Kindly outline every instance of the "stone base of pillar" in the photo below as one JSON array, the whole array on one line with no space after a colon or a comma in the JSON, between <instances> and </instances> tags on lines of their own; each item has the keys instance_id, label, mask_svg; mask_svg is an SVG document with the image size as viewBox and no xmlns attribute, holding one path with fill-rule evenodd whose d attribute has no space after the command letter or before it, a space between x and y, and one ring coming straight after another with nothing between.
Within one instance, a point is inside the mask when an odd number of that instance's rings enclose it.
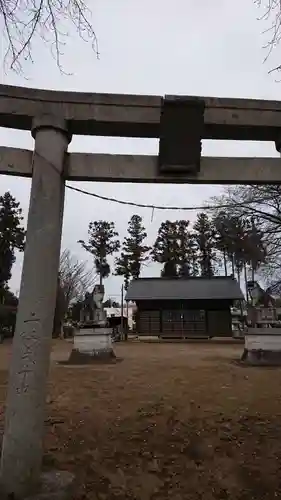
<instances>
[{"instance_id":1,"label":"stone base of pillar","mask_svg":"<svg viewBox=\"0 0 281 500\"><path fill-rule=\"evenodd\" d=\"M87 329L84 329L77 331L74 337L74 345L67 364L77 364L75 365L98 363L116 362L116 357L112 346L111 329L105 328L91 328Z\"/></svg>"},{"instance_id":2,"label":"stone base of pillar","mask_svg":"<svg viewBox=\"0 0 281 500\"><path fill-rule=\"evenodd\" d=\"M281 366L281 328L250 328L245 334L245 345L241 360L245 364L256 366Z\"/></svg>"},{"instance_id":3,"label":"stone base of pillar","mask_svg":"<svg viewBox=\"0 0 281 500\"><path fill-rule=\"evenodd\" d=\"M253 350L249 351L248 349L244 349L241 359L243 363L254 366L281 366L281 350L279 351L257 350Z\"/></svg>"},{"instance_id":4,"label":"stone base of pillar","mask_svg":"<svg viewBox=\"0 0 281 500\"><path fill-rule=\"evenodd\" d=\"M42 474L40 480L40 485L37 492L29 496L24 498L24 500L70 500L75 498L76 483L75 476L71 473L67 471L51 471ZM15 497L14 496L2 494L1 491L1 500L8 500Z\"/></svg>"}]
</instances>

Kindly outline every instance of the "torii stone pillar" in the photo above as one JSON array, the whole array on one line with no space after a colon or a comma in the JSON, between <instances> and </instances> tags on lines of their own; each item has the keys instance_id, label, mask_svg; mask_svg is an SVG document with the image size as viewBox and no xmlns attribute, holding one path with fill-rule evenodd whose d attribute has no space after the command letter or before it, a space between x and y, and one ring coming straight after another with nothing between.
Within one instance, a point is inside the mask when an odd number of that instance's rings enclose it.
<instances>
[{"instance_id":1,"label":"torii stone pillar","mask_svg":"<svg viewBox=\"0 0 281 500\"><path fill-rule=\"evenodd\" d=\"M1 462L1 486L6 494L14 494L15 498L23 498L36 490L40 480L41 467L43 450L42 445L44 426L46 393L50 357L53 322L55 306L60 253L64 191L63 169L65 156L70 138L65 121L53 116L44 115L33 120L32 134L35 139L35 147L33 159L33 173L24 258L19 303L10 370L4 433Z\"/></svg>"}]
</instances>

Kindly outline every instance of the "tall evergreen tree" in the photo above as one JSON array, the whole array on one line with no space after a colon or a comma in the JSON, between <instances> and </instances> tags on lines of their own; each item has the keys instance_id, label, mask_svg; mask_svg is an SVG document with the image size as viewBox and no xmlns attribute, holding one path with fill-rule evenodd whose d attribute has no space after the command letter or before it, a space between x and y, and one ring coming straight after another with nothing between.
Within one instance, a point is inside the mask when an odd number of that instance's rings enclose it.
<instances>
[{"instance_id":1,"label":"tall evergreen tree","mask_svg":"<svg viewBox=\"0 0 281 500\"><path fill-rule=\"evenodd\" d=\"M144 243L147 236L143 222L142 217L135 214L130 218L128 225L128 236L124 238L121 255L115 261L116 268L115 269L115 275L124 276L124 286L127 291L129 282L131 278L135 279L139 277L140 275L142 265L149 259L149 251L152 249Z\"/></svg>"},{"instance_id":2,"label":"tall evergreen tree","mask_svg":"<svg viewBox=\"0 0 281 500\"><path fill-rule=\"evenodd\" d=\"M164 264L161 275L162 276L174 277L179 276L183 277L196 276L198 273L196 243L194 238L189 228L189 221L185 220L179 220L175 221L166 221L162 223L158 231L158 234L151 253L154 261Z\"/></svg>"},{"instance_id":3,"label":"tall evergreen tree","mask_svg":"<svg viewBox=\"0 0 281 500\"><path fill-rule=\"evenodd\" d=\"M24 251L25 231L22 225L22 212L20 205L10 193L7 192L0 196L0 288L4 288L7 284L11 277L12 267L15 260L15 250Z\"/></svg>"},{"instance_id":4,"label":"tall evergreen tree","mask_svg":"<svg viewBox=\"0 0 281 500\"><path fill-rule=\"evenodd\" d=\"M197 215L197 218L193 226L193 232L195 240L197 245L198 251L198 258L201 274L201 276L211 277L215 272L215 263L216 259L215 250L215 230L212 221L210 221L206 213L202 212Z\"/></svg>"},{"instance_id":5,"label":"tall evergreen tree","mask_svg":"<svg viewBox=\"0 0 281 500\"><path fill-rule=\"evenodd\" d=\"M177 251L178 253L177 258L178 272L178 276L187 278L191 276L196 276L199 274L198 259L197 247L196 242L194 235L190 230L189 221L185 220L176 221L178 247Z\"/></svg>"},{"instance_id":6,"label":"tall evergreen tree","mask_svg":"<svg viewBox=\"0 0 281 500\"><path fill-rule=\"evenodd\" d=\"M177 275L178 253L177 228L177 223L167 220L164 222L162 222L158 230L158 234L156 239L152 248L151 255L153 261L164 265L162 271L162 275L167 276L168 275L171 277Z\"/></svg>"},{"instance_id":7,"label":"tall evergreen tree","mask_svg":"<svg viewBox=\"0 0 281 500\"><path fill-rule=\"evenodd\" d=\"M129 258L128 254L127 254L122 251L120 256L116 258L115 263L115 275L119 276L123 276L124 282L124 287L126 291L127 291L131 277L131 270L130 265Z\"/></svg>"},{"instance_id":8,"label":"tall evergreen tree","mask_svg":"<svg viewBox=\"0 0 281 500\"><path fill-rule=\"evenodd\" d=\"M100 283L102 286L103 279L108 277L110 273L110 266L108 262L108 257L112 255L120 249L120 242L118 239L118 232L116 232L114 222L110 222L102 220L89 222L88 235L88 244L83 240L78 241L84 249L93 255L96 270L100 278Z\"/></svg>"}]
</instances>

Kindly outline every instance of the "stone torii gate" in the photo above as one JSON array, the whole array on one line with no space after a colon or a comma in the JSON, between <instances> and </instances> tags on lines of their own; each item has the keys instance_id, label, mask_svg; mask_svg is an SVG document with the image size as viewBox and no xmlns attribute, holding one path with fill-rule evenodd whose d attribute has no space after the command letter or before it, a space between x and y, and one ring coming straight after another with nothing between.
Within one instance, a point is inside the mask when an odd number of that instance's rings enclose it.
<instances>
[{"instance_id":1,"label":"stone torii gate","mask_svg":"<svg viewBox=\"0 0 281 500\"><path fill-rule=\"evenodd\" d=\"M31 193L20 295L10 372L5 425L1 463L1 481L5 491L23 497L34 489L40 479L46 392L59 262L64 200L65 180L152 183L203 183L222 184L281 183L281 166L279 158L228 158L200 157L200 139L274 141L279 152L281 147L281 102L220 98L160 97L136 95L119 95L49 91L0 85L0 126L31 131L35 141L34 151L0 147L0 173L32 178ZM149 138L160 138L159 156L66 153L73 134Z\"/></svg>"}]
</instances>

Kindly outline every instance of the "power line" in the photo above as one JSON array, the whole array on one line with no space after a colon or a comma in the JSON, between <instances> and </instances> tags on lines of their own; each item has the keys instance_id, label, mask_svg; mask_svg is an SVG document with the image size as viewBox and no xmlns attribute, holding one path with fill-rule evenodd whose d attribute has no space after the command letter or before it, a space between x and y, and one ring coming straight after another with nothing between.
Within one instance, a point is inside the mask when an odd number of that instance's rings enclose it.
<instances>
[{"instance_id":1,"label":"power line","mask_svg":"<svg viewBox=\"0 0 281 500\"><path fill-rule=\"evenodd\" d=\"M185 207L177 206L167 206L161 205L147 204L130 201L121 200L113 197L109 197L102 195L97 194L83 189L74 187L66 184L66 188L84 195L90 196L101 200L118 204L126 206L131 206L139 208L144 208L152 210L152 219L154 210L173 211L187 211L212 210L232 208L247 206L253 204L262 202L260 200L255 200L255 199L243 202L237 203L229 203L214 205L209 205L189 206ZM51 162L41 155L35 150L34 155L37 155L52 167L56 171L58 175L61 175L57 168ZM263 202L271 200L271 197L267 197L262 200Z\"/></svg>"},{"instance_id":2,"label":"power line","mask_svg":"<svg viewBox=\"0 0 281 500\"><path fill-rule=\"evenodd\" d=\"M249 205L256 203L261 200L251 200L239 203L227 204L219 204L214 206L210 205L194 206L193 207L167 206L148 204L139 203L135 202L122 200L115 198L97 194L83 189L74 187L67 184L66 186L67 188L85 195L91 196L98 199L123 205L128 206L132 206L140 208L145 208L155 210L185 211L202 210L214 210L233 207L241 206L241 207ZM272 198L265 198L263 201L268 200Z\"/></svg>"},{"instance_id":3,"label":"power line","mask_svg":"<svg viewBox=\"0 0 281 500\"><path fill-rule=\"evenodd\" d=\"M111 202L127 206L132 206L140 208L145 208L155 210L167 210L178 211L182 210L184 211L201 210L205 210L210 208L206 206L183 207L175 206L161 206L149 204L137 203L137 202L121 200L116 198L100 195L80 188L76 188L72 186L66 185L67 188L85 195L91 196L98 199L105 201ZM230 205L224 205L224 208L228 207ZM212 207L214 209L218 207Z\"/></svg>"}]
</instances>

